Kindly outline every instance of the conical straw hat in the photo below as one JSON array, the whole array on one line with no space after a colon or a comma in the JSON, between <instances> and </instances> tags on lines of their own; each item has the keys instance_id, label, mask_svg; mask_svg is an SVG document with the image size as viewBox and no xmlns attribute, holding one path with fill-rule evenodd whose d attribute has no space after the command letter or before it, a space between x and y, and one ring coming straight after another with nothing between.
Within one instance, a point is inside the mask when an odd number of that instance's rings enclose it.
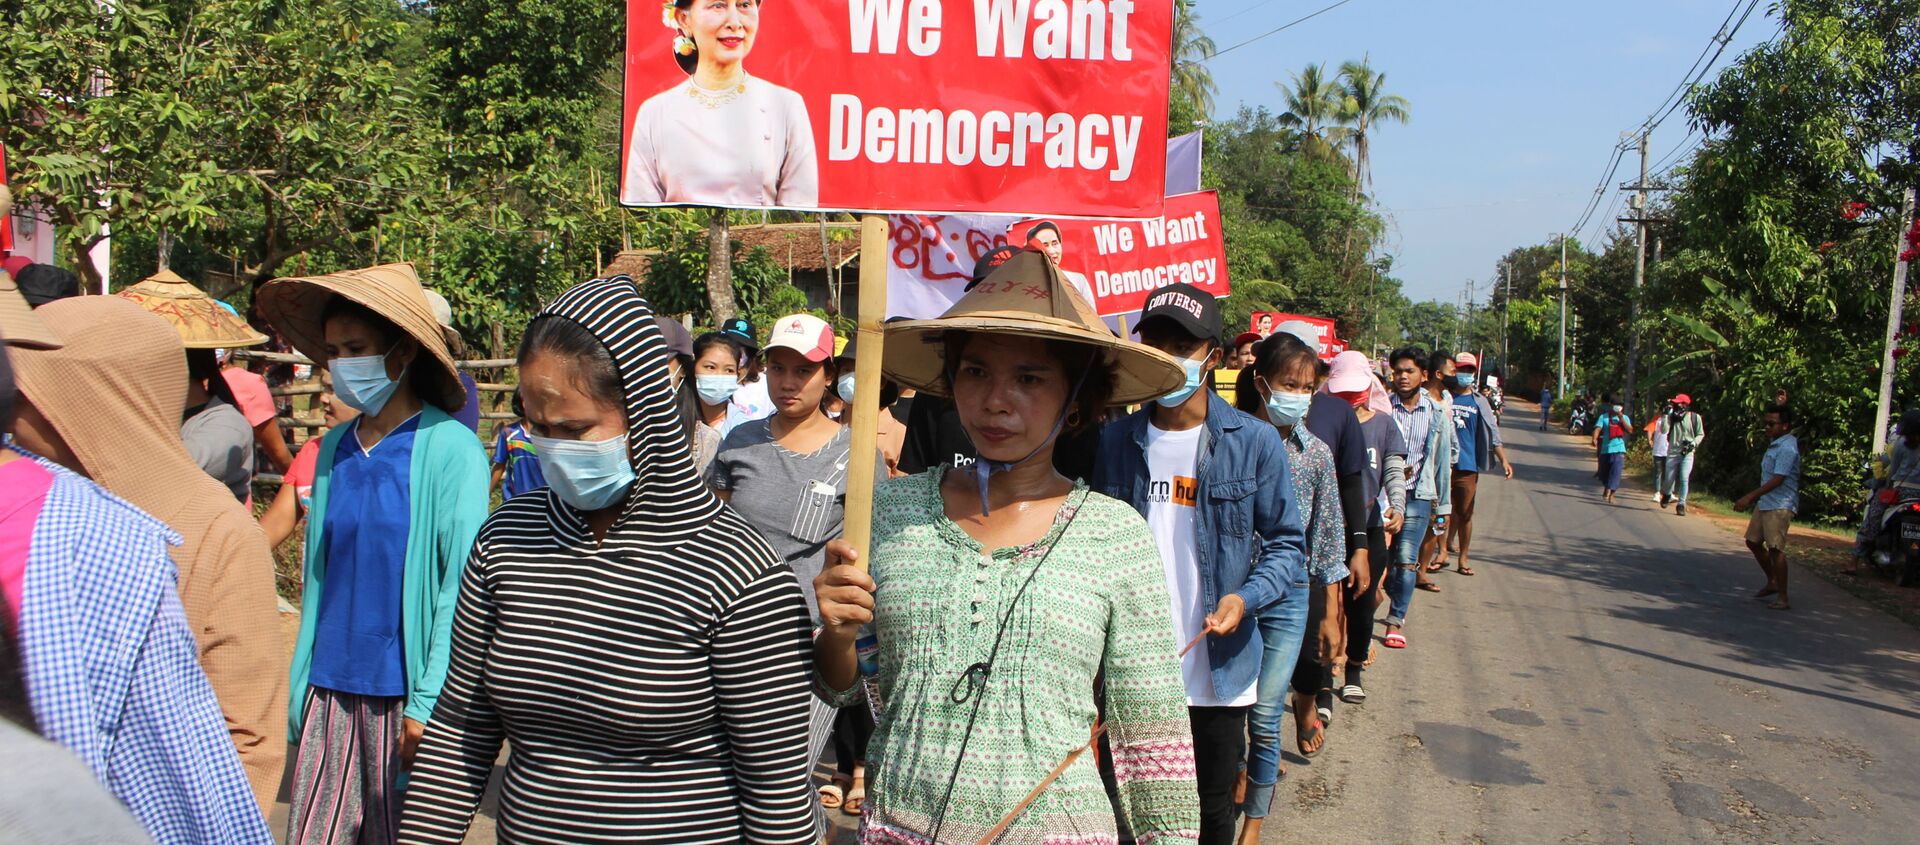
<instances>
[{"instance_id":1,"label":"conical straw hat","mask_svg":"<svg viewBox=\"0 0 1920 845\"><path fill-rule=\"evenodd\" d=\"M906 386L937 395L951 395L946 376L944 332L951 330L1029 337L1080 344L1102 350L1116 372L1111 405L1134 405L1163 395L1185 384L1185 371L1175 359L1155 349L1115 336L1071 289L1051 260L1042 253L1027 251L1010 258L936 320L899 321L885 326L885 374Z\"/></svg>"},{"instance_id":2,"label":"conical straw hat","mask_svg":"<svg viewBox=\"0 0 1920 845\"><path fill-rule=\"evenodd\" d=\"M179 333L186 349L238 348L264 344L268 338L228 311L207 293L171 271L163 270L116 294L134 302L147 311L163 318Z\"/></svg>"},{"instance_id":3,"label":"conical straw hat","mask_svg":"<svg viewBox=\"0 0 1920 845\"><path fill-rule=\"evenodd\" d=\"M420 397L450 413L463 407L467 397L439 325L411 263L400 263L343 271L322 276L275 279L260 288L255 307L289 344L315 363L324 366L328 361L325 349L323 313L334 296L342 296L385 318L418 343L425 354L414 359L417 365L429 367L435 385L434 394Z\"/></svg>"}]
</instances>

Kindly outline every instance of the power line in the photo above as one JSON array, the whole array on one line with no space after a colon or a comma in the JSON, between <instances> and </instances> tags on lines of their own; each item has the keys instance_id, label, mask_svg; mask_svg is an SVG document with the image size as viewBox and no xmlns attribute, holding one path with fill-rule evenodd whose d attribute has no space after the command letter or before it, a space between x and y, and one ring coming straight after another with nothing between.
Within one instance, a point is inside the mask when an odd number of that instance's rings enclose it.
<instances>
[{"instance_id":1,"label":"power line","mask_svg":"<svg viewBox=\"0 0 1920 845\"><path fill-rule=\"evenodd\" d=\"M1275 0L1257 0L1252 4L1236 12L1230 14L1212 23L1218 25L1238 18L1272 4Z\"/></svg>"},{"instance_id":2,"label":"power line","mask_svg":"<svg viewBox=\"0 0 1920 845\"><path fill-rule=\"evenodd\" d=\"M1353 2L1355 0L1338 0L1338 1L1287 23L1281 26L1226 48L1216 51L1209 60L1233 51L1288 29Z\"/></svg>"}]
</instances>

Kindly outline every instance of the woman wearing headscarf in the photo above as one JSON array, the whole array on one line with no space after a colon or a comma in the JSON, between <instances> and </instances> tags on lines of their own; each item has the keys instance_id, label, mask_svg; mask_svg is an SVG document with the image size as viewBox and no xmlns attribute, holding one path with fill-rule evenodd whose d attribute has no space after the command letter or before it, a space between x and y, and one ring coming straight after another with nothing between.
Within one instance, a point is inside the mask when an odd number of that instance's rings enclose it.
<instances>
[{"instance_id":1,"label":"woman wearing headscarf","mask_svg":"<svg viewBox=\"0 0 1920 845\"><path fill-rule=\"evenodd\" d=\"M464 574L448 683L414 772L403 825L406 842L461 842L503 741L509 749L499 831L502 842L818 843L808 784L809 675L806 608L791 570L748 523L711 493L696 472L670 383L667 347L630 279L619 277L583 283L556 300L527 328L519 353L522 398L550 486L503 504L482 530Z\"/></svg>"},{"instance_id":2,"label":"woman wearing headscarf","mask_svg":"<svg viewBox=\"0 0 1920 845\"><path fill-rule=\"evenodd\" d=\"M14 437L28 450L86 477L170 527L182 539L170 552L178 573L177 592L197 644L200 663L214 690L261 812L272 809L282 777L286 748L280 726L285 698L285 659L270 549L252 517L225 486L207 474L190 456L180 437L180 421L187 402L187 357L180 337L165 321L118 297L84 296L53 301L33 312L66 342L60 350L16 350L12 356L18 388L26 403Z\"/></svg>"},{"instance_id":3,"label":"woman wearing headscarf","mask_svg":"<svg viewBox=\"0 0 1920 845\"><path fill-rule=\"evenodd\" d=\"M326 433L318 455L305 537L303 610L292 663L289 731L300 747L290 789L289 843L393 842L400 812L397 782L432 717L445 679L460 571L489 506L488 463L474 433L452 415L467 399L441 332L410 264L394 264L309 278L276 279L260 289L258 309L292 346L330 371L335 398L361 413Z\"/></svg>"},{"instance_id":4,"label":"woman wearing headscarf","mask_svg":"<svg viewBox=\"0 0 1920 845\"><path fill-rule=\"evenodd\" d=\"M877 678L883 710L868 750L871 772L862 835L865 843L976 842L991 832L1070 753L1087 745L1096 722L1095 678L1104 678L1105 710L1122 814L1139 842L1193 842L1199 822L1191 733L1161 557L1146 523L1131 506L1097 494L1054 470L1052 451L1062 433L1095 425L1106 407L1143 402L1184 384L1183 368L1163 353L1115 337L1068 288L1052 263L1038 252L1010 258L939 319L888 325L886 372L899 383L936 395L949 395L980 457L969 469L943 467L884 483L876 493L869 570L833 565L816 581L823 628L814 648L823 695L848 702L859 687L855 636L870 623L877 638ZM1004 841L1117 843L1114 809L1092 757L1079 755L1012 823ZM836 542L836 560L845 561L854 551Z\"/></svg>"}]
</instances>

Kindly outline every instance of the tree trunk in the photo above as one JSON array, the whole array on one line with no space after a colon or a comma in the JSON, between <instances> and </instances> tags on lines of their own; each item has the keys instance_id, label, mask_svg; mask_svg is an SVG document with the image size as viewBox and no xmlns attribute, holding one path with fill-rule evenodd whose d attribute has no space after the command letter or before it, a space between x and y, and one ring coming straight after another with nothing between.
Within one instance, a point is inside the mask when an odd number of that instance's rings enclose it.
<instances>
[{"instance_id":1,"label":"tree trunk","mask_svg":"<svg viewBox=\"0 0 1920 845\"><path fill-rule=\"evenodd\" d=\"M716 325L735 316L736 306L732 283L730 242L727 212L723 209L714 209L708 232L709 266L707 276L707 288L712 319Z\"/></svg>"}]
</instances>

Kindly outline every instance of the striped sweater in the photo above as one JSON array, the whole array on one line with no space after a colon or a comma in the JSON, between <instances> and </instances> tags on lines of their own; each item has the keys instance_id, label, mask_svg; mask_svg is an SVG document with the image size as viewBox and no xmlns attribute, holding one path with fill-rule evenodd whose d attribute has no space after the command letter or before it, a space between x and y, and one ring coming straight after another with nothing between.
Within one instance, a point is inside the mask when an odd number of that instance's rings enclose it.
<instances>
[{"instance_id":1,"label":"striped sweater","mask_svg":"<svg viewBox=\"0 0 1920 845\"><path fill-rule=\"evenodd\" d=\"M597 544L583 516L544 488L508 501L482 528L463 578L447 681L413 771L399 839L403 842L461 842L503 741L510 741L498 831L501 842L772 843L817 843L807 758L810 688L808 616L797 580L758 533L700 484L684 429L674 414L664 341L629 280L587 282L560 298L538 319L574 319L598 337L612 354L626 391L630 452L638 478L610 532Z\"/></svg>"}]
</instances>

